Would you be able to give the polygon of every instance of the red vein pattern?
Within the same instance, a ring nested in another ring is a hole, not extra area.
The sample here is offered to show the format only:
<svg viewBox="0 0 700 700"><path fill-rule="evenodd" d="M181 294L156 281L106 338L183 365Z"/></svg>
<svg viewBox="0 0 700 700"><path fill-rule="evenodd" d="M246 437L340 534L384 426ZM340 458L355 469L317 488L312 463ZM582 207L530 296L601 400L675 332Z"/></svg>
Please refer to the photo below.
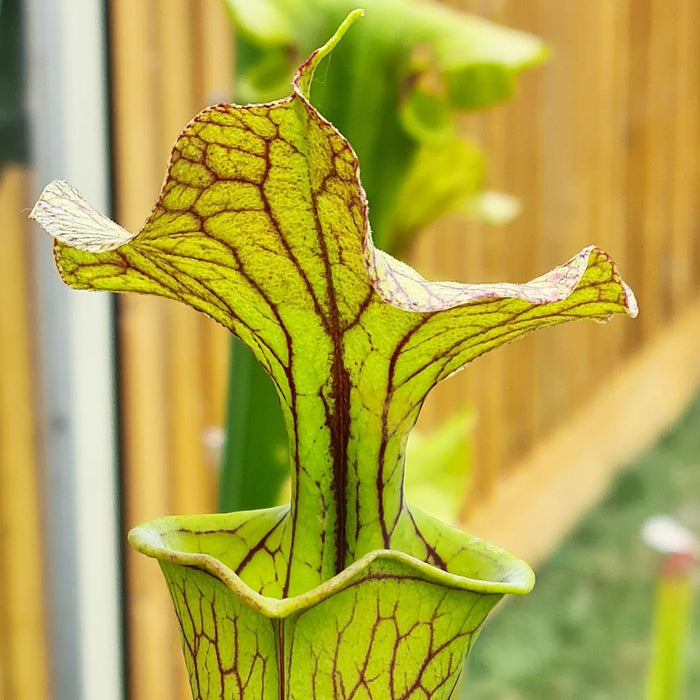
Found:
<svg viewBox="0 0 700 700"><path fill-rule="evenodd" d="M308 91L314 67L340 34L301 67L290 99L254 106L217 105L202 112L187 126L175 144L161 196L142 230L133 236L95 212L64 182L50 185L31 214L56 237L55 258L63 279L75 288L153 293L186 303L216 319L248 345L275 382L289 431L292 485L290 507L250 513L166 519L134 530L130 538L139 550L162 561L180 623L195 698L375 698L448 700L457 683L462 661L487 613L504 593L528 591L533 582L528 566L408 507L403 496L404 445L426 395L435 384L480 355L539 328L579 318L605 320L614 313L637 314L634 298L606 253L592 246L552 271L526 284L472 285L430 282L373 246L357 160L348 142L308 103Z"/></svg>

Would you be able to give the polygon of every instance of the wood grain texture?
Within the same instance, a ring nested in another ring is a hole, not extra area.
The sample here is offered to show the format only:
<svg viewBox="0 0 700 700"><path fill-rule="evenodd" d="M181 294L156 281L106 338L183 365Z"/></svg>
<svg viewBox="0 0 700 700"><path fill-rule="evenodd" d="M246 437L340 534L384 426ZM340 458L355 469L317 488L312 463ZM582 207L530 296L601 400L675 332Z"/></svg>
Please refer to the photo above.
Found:
<svg viewBox="0 0 700 700"><path fill-rule="evenodd" d="M700 29L700 5L696 2L679 2L674 31L676 65L670 77L674 82L676 106L671 137L673 141L673 157L674 166L671 172L671 250L672 254L671 297L674 312L683 309L687 303L688 296L696 289L700 276L700 232L698 228L698 168L700 164L700 149L698 115L700 108Z"/></svg>
<svg viewBox="0 0 700 700"><path fill-rule="evenodd" d="M29 225L25 215L28 195L28 173L19 166L9 165L0 172L0 227L2 239L2 302L0 308L0 542L0 699L24 698L49 700L49 669L46 645L46 621L41 513L40 464L36 436L36 412L39 406L34 396L36 371L32 349L35 345L33 317L30 304Z"/></svg>

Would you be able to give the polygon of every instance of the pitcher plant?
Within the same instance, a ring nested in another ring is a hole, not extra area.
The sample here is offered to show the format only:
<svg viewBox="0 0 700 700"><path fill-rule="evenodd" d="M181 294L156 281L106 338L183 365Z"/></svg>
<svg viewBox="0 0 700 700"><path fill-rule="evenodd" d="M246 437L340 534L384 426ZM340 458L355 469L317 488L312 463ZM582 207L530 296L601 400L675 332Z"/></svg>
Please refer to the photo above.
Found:
<svg viewBox="0 0 700 700"><path fill-rule="evenodd" d="M62 279L74 288L155 294L189 304L225 326L246 344L274 381L289 435L291 490L289 505L263 510L211 515L165 517L136 527L128 537L135 549L159 560L178 615L193 697L201 700L342 698L388 700L453 697L466 656L491 608L506 594L527 594L535 581L530 566L503 551L427 516L407 503L403 493L405 444L430 388L482 354L539 328L583 317L603 322L616 312L636 316L635 298L607 253L592 245L549 272L525 284L466 284L427 281L412 268L374 247L357 159L349 143L308 101L314 72L362 11L351 12L332 38L298 69L289 98L247 106L220 104L204 110L190 122L175 143L162 192L142 231L133 235L92 209L69 184L57 181L47 186L31 214L54 238L55 261Z"/></svg>

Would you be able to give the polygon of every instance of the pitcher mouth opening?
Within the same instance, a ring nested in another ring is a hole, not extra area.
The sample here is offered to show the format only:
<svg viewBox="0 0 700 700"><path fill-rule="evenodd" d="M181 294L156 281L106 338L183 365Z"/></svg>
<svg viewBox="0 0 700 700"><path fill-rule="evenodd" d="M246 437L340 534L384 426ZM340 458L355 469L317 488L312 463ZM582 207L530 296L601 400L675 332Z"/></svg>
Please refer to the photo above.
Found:
<svg viewBox="0 0 700 700"><path fill-rule="evenodd" d="M338 574L297 595L285 597L263 594L250 585L250 578L243 573L238 574L219 546L212 547L213 540L234 532L245 520L267 515L284 517L287 507L239 513L186 516L169 516L153 520L136 527L129 533L129 541L136 550L159 561L198 569L217 579L249 606L267 617L282 618L310 607L363 578L375 577L373 571L380 562L390 563L401 572L401 577L414 578L449 588L488 595L527 594L534 585L534 572L525 562L497 547L460 531L444 526L446 535L460 540L461 553L468 554L469 565L448 566L446 570L401 551L383 549L371 551L358 559Z"/></svg>

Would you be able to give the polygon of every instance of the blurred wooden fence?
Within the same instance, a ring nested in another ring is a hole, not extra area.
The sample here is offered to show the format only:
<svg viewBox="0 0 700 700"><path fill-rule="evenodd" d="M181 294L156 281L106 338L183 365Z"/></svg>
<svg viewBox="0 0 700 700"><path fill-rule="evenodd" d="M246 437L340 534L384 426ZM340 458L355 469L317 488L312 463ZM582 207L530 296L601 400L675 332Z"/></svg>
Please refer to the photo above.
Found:
<svg viewBox="0 0 700 700"><path fill-rule="evenodd" d="M640 300L639 320L617 318L608 326L579 323L545 331L483 358L435 391L425 407L420 424L429 428L447 411L464 404L476 407L478 423L474 437L475 469L462 520L473 531L536 561L547 554L581 513L602 493L613 471L652 441L680 413L700 383L700 243L697 204L700 3L695 0L532 0L473 0L451 4L544 37L554 49L551 62L522 76L518 95L507 104L464 120L464 128L479 140L487 153L489 186L520 196L525 209L519 219L503 229L444 222L424 234L412 261L429 276L472 281L525 280L539 275L593 241L611 253ZM223 330L183 306L149 298L122 297L119 308L122 448L125 527L168 513L214 510L217 467L202 438L208 428L222 426L229 340ZM228 99L232 82L232 38L227 17L217 0L116 0L110 3L110 24L116 211L120 224L138 230L158 194L170 146L185 123L206 104ZM155 562L127 553L130 700L189 698L174 618L163 582ZM14 469L34 462L31 413L15 406L32 406L31 384L13 385L0 381L0 555L5 563L19 540L27 562L13 572L40 571L38 524L31 518L13 517L19 502L36 514L38 494L31 467L18 482ZM9 698L44 698L42 621L39 590L25 592L23 608L3 606L3 614L24 615L25 634L11 643L0 633L0 683ZM0 377L28 377L29 337L12 329L27 327L28 310L21 306L24 268L18 262L13 290L19 306L0 304ZM7 198L21 199L21 177L12 173L0 183L1 212L7 211ZM15 579L2 576L2 599L13 600ZM32 648L31 674L15 661ZM3 630L18 622L2 618Z"/></svg>

